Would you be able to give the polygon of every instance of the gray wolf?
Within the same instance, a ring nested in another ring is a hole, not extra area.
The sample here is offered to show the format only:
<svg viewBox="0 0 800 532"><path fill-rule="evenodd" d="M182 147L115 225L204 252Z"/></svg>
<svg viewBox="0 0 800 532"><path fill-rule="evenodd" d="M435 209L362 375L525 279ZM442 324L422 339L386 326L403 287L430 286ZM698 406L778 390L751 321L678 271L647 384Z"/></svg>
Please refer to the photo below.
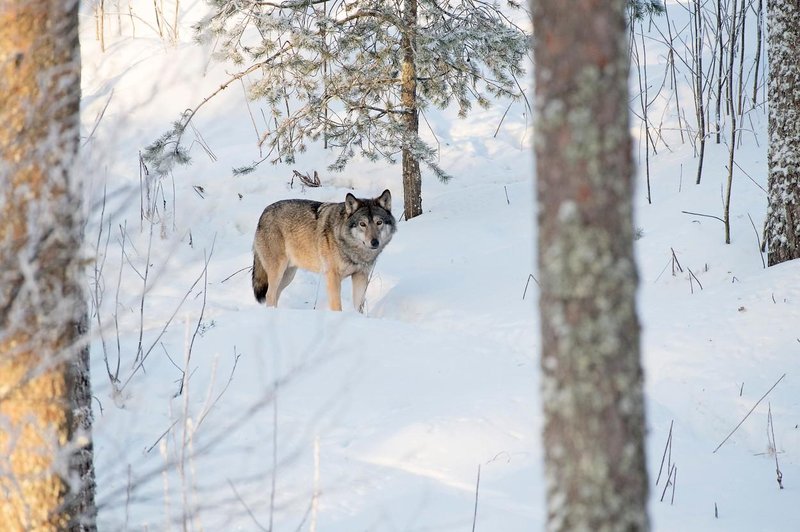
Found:
<svg viewBox="0 0 800 532"><path fill-rule="evenodd" d="M252 284L256 300L275 308L281 293L292 280L298 268L325 274L330 310L341 311L341 281L352 275L353 304L357 311L362 312L368 280L380 253L389 242L396 230L396 221L391 212L391 193L386 190L375 199L360 199L348 193L343 203L324 203L310 200L294 199L278 201L266 207L259 220L253 245L254 257Z"/></svg>

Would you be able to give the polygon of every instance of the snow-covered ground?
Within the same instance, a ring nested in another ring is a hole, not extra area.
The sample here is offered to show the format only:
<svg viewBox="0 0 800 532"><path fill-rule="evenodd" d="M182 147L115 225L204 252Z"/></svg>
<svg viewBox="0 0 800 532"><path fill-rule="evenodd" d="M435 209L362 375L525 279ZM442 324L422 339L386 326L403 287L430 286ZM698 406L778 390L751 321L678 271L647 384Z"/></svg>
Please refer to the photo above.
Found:
<svg viewBox="0 0 800 532"><path fill-rule="evenodd" d="M460 120L451 112L430 112L426 117L441 149L441 165L455 177L448 185L424 175L423 216L403 222L379 261L368 291L366 316L353 312L346 283L343 313L328 312L320 276L300 271L276 310L256 305L250 286L251 245L256 222L265 205L289 196L341 202L350 190L363 198L391 188L396 213L403 212L399 167L355 161L342 175L325 170L332 156L317 147L299 157L296 167L262 165L250 175L233 177L230 169L258 158L256 128L263 129L259 102L246 103L242 84L234 84L203 107L188 138L194 161L161 183L142 174L138 152L168 128L171 121L218 88L232 68L210 62L210 50L191 43L190 23L203 14L203 3L181 4L181 43L159 38L149 2L131 2L137 34L133 39L129 18L107 17L105 53L95 38L95 18L85 5L82 22L83 114L90 222L86 234L103 267L89 273L90 293L101 301L92 348L96 418L94 432L101 530L451 531L470 530L509 532L542 529L545 515L538 386L538 334L533 177L531 118L522 102L512 106L495 135L507 103ZM728 147L708 142L703 183L694 185L696 162L691 145L670 132L670 147L650 156L653 204L646 202L644 168L640 168L636 205L643 353L646 381L651 514L654 530L796 531L800 514L800 263L764 269L757 245L765 213L766 119L762 109L750 113L737 158L732 205L732 244L724 245L721 222L681 211L720 216ZM320 172L323 187L305 188L292 179L292 170ZM654 44L647 56L652 78L664 70L664 51ZM158 210L147 221L139 215L149 189ZM771 392L717 451L718 446L777 381ZM785 489L776 483L776 456ZM670 466L676 481L664 491Z"/></svg>

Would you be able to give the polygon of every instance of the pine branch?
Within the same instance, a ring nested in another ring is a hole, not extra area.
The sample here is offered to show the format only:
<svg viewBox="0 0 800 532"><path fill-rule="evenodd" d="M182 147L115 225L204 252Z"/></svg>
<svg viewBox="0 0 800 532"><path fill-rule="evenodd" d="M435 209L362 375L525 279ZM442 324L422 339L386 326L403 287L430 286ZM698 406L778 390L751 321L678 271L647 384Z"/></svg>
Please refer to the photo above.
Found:
<svg viewBox="0 0 800 532"><path fill-rule="evenodd" d="M228 81L224 83L216 90L204 99L195 107L184 114L183 122L183 126L175 142L177 146L179 144L186 127L198 111L202 107L209 101L236 81L253 72L267 65L291 49L292 45L289 43L285 43L279 52L276 53L266 60L255 64L231 77Z"/></svg>

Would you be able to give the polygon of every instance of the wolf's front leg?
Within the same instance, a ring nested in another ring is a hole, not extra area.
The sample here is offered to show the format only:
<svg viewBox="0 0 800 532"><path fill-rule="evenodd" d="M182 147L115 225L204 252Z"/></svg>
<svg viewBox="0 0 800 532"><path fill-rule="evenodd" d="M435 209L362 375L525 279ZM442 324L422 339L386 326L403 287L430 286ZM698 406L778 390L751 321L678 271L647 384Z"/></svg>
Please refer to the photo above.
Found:
<svg viewBox="0 0 800 532"><path fill-rule="evenodd" d="M352 275L352 283L353 303L355 308L358 312L363 313L365 298L365 293L367 288L369 276L367 272L357 272Z"/></svg>
<svg viewBox="0 0 800 532"><path fill-rule="evenodd" d="M330 310L337 311L342 311L341 300L341 276L335 271L328 271L326 274L328 298L329 302Z"/></svg>

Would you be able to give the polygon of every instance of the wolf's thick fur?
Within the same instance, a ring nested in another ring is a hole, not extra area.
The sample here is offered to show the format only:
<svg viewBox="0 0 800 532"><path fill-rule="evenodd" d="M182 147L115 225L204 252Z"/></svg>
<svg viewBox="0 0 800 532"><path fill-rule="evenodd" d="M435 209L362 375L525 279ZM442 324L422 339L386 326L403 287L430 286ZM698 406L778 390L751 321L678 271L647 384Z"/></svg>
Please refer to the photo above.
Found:
<svg viewBox="0 0 800 532"><path fill-rule="evenodd" d="M372 199L359 199L348 193L343 203L324 203L302 199L282 200L267 206L260 217L254 240L254 261L252 279L254 294L257 300L273 307L277 305L281 293L292 280L298 268L325 274L330 309L341 311L341 281L352 275L353 301L355 309L362 312L368 280L378 256L391 239L396 229L396 221L391 212L391 193L386 189L379 197Z"/></svg>

